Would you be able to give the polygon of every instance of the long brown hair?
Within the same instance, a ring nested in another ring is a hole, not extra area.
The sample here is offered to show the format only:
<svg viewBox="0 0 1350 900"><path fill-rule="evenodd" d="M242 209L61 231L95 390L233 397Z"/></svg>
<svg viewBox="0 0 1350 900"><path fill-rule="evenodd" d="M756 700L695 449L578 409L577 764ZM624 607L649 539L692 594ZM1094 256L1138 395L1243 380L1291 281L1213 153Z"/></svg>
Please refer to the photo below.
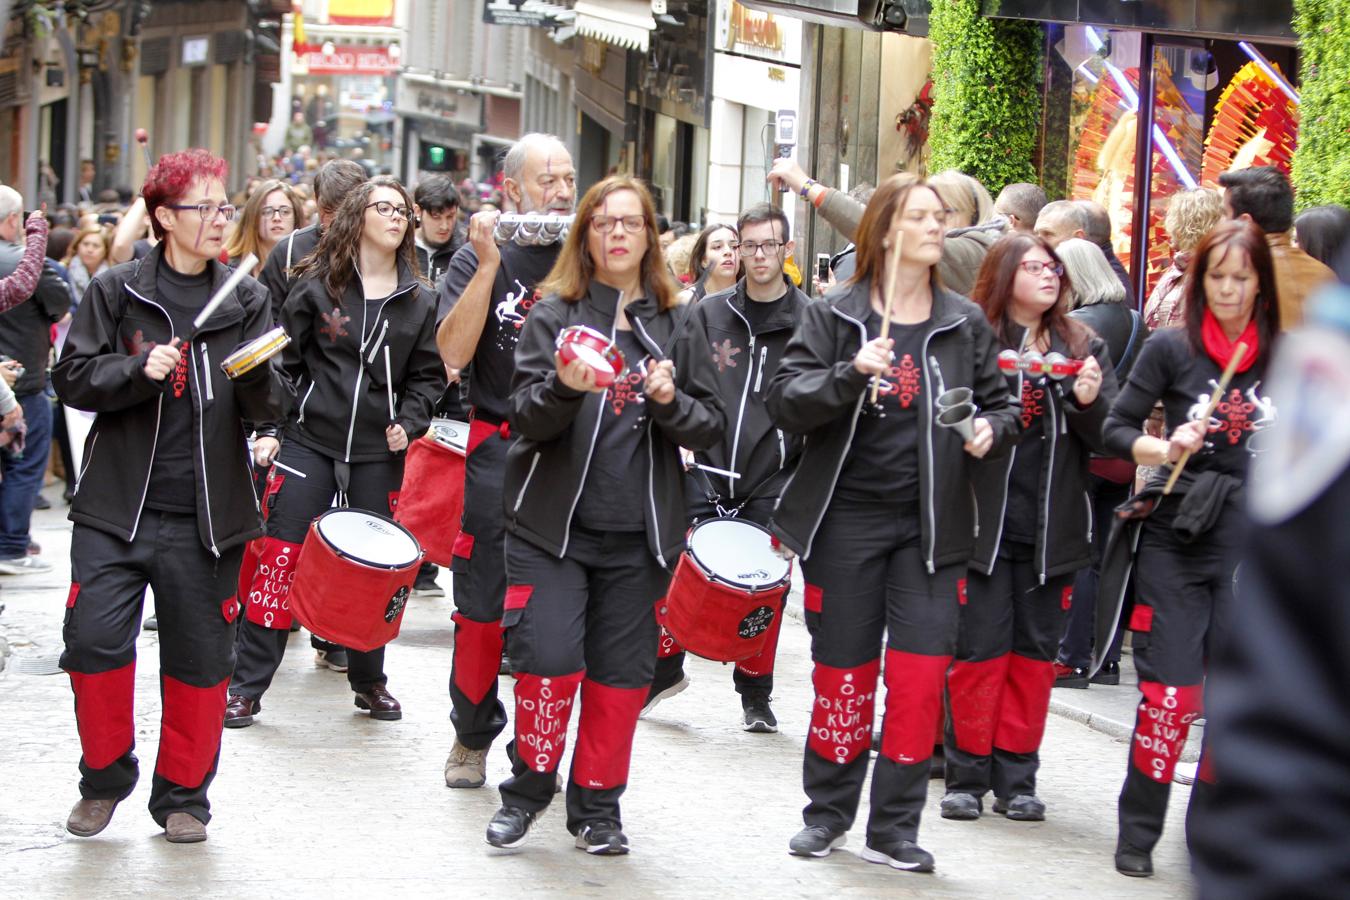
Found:
<svg viewBox="0 0 1350 900"><path fill-rule="evenodd" d="M104 251L103 263L111 264L111 239L109 231L103 226L95 224L82 227L76 234L61 262L66 265L71 264L78 255L79 244L88 236L98 236L102 243ZM89 272L90 277L97 273Z"/></svg>
<svg viewBox="0 0 1350 900"><path fill-rule="evenodd" d="M401 195L403 205L411 210L414 202L398 179L388 176L378 176L356 187L346 195L314 251L303 259L294 269L294 279L308 278L322 281L335 302L341 303L343 295L357 274L356 269L364 227L366 208L373 190L382 187L391 188ZM415 230L410 216L401 242L396 251L397 258L409 272L422 281L415 253Z"/></svg>
<svg viewBox="0 0 1350 900"><path fill-rule="evenodd" d="M931 190L941 203L941 197L925 180L911 173L897 173L884 180L868 202L855 236L855 249L856 268L852 276L846 283L855 284L867 281L878 285L884 281L886 269L886 244L896 213L904 209L913 190L921 188ZM931 283L934 288L940 287L936 264L932 268Z"/></svg>
<svg viewBox="0 0 1350 900"><path fill-rule="evenodd" d="M737 228L734 224L719 223L706 226L699 234L692 248L688 269L688 273L695 284L704 278L708 268L704 260L709 240L714 232L721 230L727 230L731 232L734 240L739 241L739 233ZM738 279L743 273L743 264L737 252L736 257L737 264L736 273Z"/></svg>
<svg viewBox="0 0 1350 900"><path fill-rule="evenodd" d="M659 309L665 312L678 304L677 286L664 261L659 241L655 208L649 192L640 181L624 176L610 176L592 186L578 204L574 225L570 230L553 268L538 288L540 295L555 294L567 302L575 302L587 296L596 268L586 245L586 237L592 217L608 196L619 191L630 190L638 195L642 208L647 238L647 248L640 265L641 284L646 295L657 300Z"/></svg>
<svg viewBox="0 0 1350 900"><path fill-rule="evenodd" d="M230 258L241 258L251 253L259 255L260 241L258 234L262 208L271 192L283 191L293 210L293 222L295 228L303 227L304 214L302 201L292 186L278 179L269 179L259 184L244 205L242 215L225 246L226 255ZM266 260L259 259L260 266Z"/></svg>
<svg viewBox="0 0 1350 900"><path fill-rule="evenodd" d="M1028 253L1035 248L1044 249L1055 265L1064 265L1050 244L1038 235L1012 232L999 239L990 249L981 265L971 298L984 309L987 318L1004 346L1016 349L1017 343L1013 335L1017 326L1010 314L1015 280L1021 264ZM1067 315L1072 303L1072 286L1066 272L1060 278L1058 300L1042 314L1041 329L1060 338L1067 346L1072 356L1082 358L1089 350L1090 328Z"/></svg>
<svg viewBox="0 0 1350 900"><path fill-rule="evenodd" d="M1219 262L1235 249L1246 253L1258 279L1258 292L1252 314L1257 326L1259 338L1257 364L1263 368L1268 361L1272 343L1280 330L1278 291L1271 254L1264 234L1254 223L1244 220L1229 220L1218 223L1196 246L1191 264L1186 274L1182 287L1186 333L1193 353L1200 355L1205 352L1202 335L1203 318L1206 310L1205 277L1209 267L1211 250L1222 249Z"/></svg>

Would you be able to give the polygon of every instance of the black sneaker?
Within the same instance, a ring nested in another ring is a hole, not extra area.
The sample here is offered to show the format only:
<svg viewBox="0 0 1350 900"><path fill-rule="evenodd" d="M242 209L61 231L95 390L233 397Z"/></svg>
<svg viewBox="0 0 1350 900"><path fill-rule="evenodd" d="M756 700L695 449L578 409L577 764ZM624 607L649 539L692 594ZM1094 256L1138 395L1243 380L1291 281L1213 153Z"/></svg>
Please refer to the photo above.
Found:
<svg viewBox="0 0 1350 900"><path fill-rule="evenodd" d="M691 679L681 671L678 675L678 679L664 684L654 682L650 688L647 699L640 713L640 717L645 717L659 703L684 691L691 683Z"/></svg>
<svg viewBox="0 0 1350 900"><path fill-rule="evenodd" d="M1117 871L1124 875L1132 877L1150 877L1154 874L1150 852L1135 848L1121 841L1118 845L1115 855L1115 866Z"/></svg>
<svg viewBox="0 0 1350 900"><path fill-rule="evenodd" d="M1018 821L1044 821L1046 808L1044 803L1034 795L1024 794L1015 796L1009 800L996 798L994 804L994 812L1004 814L1009 820Z"/></svg>
<svg viewBox="0 0 1350 900"><path fill-rule="evenodd" d="M486 829L486 842L495 847L510 849L520 846L524 841L529 829L536 819L536 814L515 806L502 806L492 817Z"/></svg>
<svg viewBox="0 0 1350 900"><path fill-rule="evenodd" d="M896 841L874 847L870 842L862 850L861 857L864 861L887 865L901 870L926 873L932 872L934 868L934 859L932 855L912 841Z"/></svg>
<svg viewBox="0 0 1350 900"><path fill-rule="evenodd" d="M321 649L316 650L315 661L316 667L329 669L336 672L347 672L349 668L348 652L342 648L338 647L334 649L325 650Z"/></svg>
<svg viewBox="0 0 1350 900"><path fill-rule="evenodd" d="M766 695L753 695L743 699L743 714L744 730L753 733L778 733L778 723L769 705L770 697Z"/></svg>
<svg viewBox="0 0 1350 900"><path fill-rule="evenodd" d="M789 841L789 852L793 855L818 858L828 856L830 852L843 846L846 842L846 833L833 831L823 825L806 825Z"/></svg>
<svg viewBox="0 0 1350 900"><path fill-rule="evenodd" d="M978 820L982 813L982 801L971 793L949 792L940 801L940 814L942 818L961 821Z"/></svg>
<svg viewBox="0 0 1350 900"><path fill-rule="evenodd" d="M575 846L593 855L623 855L629 852L628 840L622 831L618 823L606 820L600 820L584 824L576 835Z"/></svg>
<svg viewBox="0 0 1350 900"><path fill-rule="evenodd" d="M1094 684L1113 686L1120 684L1120 671L1119 662L1109 662L1103 664L1096 674L1091 677L1090 682Z"/></svg>
<svg viewBox="0 0 1350 900"><path fill-rule="evenodd" d="M440 568L430 563L424 563L419 570L412 589L412 595L417 597L428 598L445 596L445 592L437 583L436 579Z"/></svg>

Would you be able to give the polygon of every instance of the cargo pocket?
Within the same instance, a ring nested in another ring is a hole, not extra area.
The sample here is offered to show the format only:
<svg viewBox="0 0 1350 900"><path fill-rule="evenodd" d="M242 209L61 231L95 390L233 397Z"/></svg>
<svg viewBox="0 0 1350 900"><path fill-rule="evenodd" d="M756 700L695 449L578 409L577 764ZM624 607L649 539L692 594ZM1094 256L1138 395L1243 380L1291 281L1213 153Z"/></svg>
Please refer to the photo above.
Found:
<svg viewBox="0 0 1350 900"><path fill-rule="evenodd" d="M1142 603L1136 602L1129 619L1128 627L1133 633L1131 644L1136 649L1142 649L1147 647L1150 641L1154 612L1154 607Z"/></svg>
<svg viewBox="0 0 1350 900"><path fill-rule="evenodd" d="M469 570L469 564L472 556L475 540L473 535L461 529L456 536L452 545L452 556L450 568L453 574L466 574Z"/></svg>
<svg viewBox="0 0 1350 900"><path fill-rule="evenodd" d="M503 612L502 623L503 628L508 629L519 624L532 595L533 585L511 585L506 588Z"/></svg>
<svg viewBox="0 0 1350 900"><path fill-rule="evenodd" d="M803 600L804 616L809 633L814 636L819 628L823 596L823 588L807 583L804 587L804 596Z"/></svg>
<svg viewBox="0 0 1350 900"><path fill-rule="evenodd" d="M392 491L388 493L388 514L392 517L396 515L400 497L401 491Z"/></svg>
<svg viewBox="0 0 1350 900"><path fill-rule="evenodd" d="M80 584L77 582L72 582L65 605L64 619L63 621L65 625L69 625L74 614L74 610L80 590Z"/></svg>
<svg viewBox="0 0 1350 900"><path fill-rule="evenodd" d="M273 467L270 471L264 491L263 499L261 504L264 521L268 518L275 505L277 496L285 480L286 476Z"/></svg>

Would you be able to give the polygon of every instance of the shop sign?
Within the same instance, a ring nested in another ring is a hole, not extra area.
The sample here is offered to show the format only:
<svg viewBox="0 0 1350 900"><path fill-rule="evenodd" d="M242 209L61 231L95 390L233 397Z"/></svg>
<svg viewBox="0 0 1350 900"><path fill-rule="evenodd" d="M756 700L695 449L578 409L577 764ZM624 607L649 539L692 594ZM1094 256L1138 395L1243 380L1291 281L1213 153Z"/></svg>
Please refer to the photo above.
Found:
<svg viewBox="0 0 1350 900"><path fill-rule="evenodd" d="M537 0L488 0L484 5L483 21L488 24L533 27L556 27L564 23L559 21L558 14L566 12L563 7Z"/></svg>
<svg viewBox="0 0 1350 900"><path fill-rule="evenodd" d="M440 92L423 90L419 90L414 93L414 106L417 111L426 115L449 119L456 118L458 111L458 103L455 98L448 96Z"/></svg>
<svg viewBox="0 0 1350 900"><path fill-rule="evenodd" d="M733 0L725 4L719 4L716 37L716 49L754 58L771 60L796 65L800 65L801 20L750 9Z"/></svg>
<svg viewBox="0 0 1350 900"><path fill-rule="evenodd" d="M396 74L398 68L391 59L387 48L380 46L335 46L331 54L326 54L321 46L296 47L297 61L311 75L374 75L384 77Z"/></svg>
<svg viewBox="0 0 1350 900"><path fill-rule="evenodd" d="M581 68L594 77L599 78L604 70L607 44L590 38L585 38L582 45L581 54Z"/></svg>
<svg viewBox="0 0 1350 900"><path fill-rule="evenodd" d="M394 26L394 0L328 0L328 21L333 24L369 26Z"/></svg>

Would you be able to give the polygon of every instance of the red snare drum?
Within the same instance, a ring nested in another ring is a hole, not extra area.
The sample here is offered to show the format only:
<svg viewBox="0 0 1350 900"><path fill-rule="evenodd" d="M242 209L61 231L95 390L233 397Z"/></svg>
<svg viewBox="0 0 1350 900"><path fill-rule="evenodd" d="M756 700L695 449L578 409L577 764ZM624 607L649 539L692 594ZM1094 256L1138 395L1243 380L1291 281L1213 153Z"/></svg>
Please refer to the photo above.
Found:
<svg viewBox="0 0 1350 900"><path fill-rule="evenodd" d="M622 353L613 342L602 333L587 326L571 326L562 330L557 339L556 346L565 364L579 359L594 371L596 387L608 388L625 370L625 361Z"/></svg>
<svg viewBox="0 0 1350 900"><path fill-rule="evenodd" d="M423 548L427 560L442 566L450 566L453 546L461 528L469 424L449 419L433 419L428 433L411 444L408 449L403 480L394 519L411 531Z"/></svg>
<svg viewBox="0 0 1350 900"><path fill-rule="evenodd" d="M317 636L349 648L369 652L387 644L398 635L402 614L423 556L415 536L391 519L363 510L333 509L319 516L311 526L299 553L289 598L294 615Z"/></svg>
<svg viewBox="0 0 1350 900"><path fill-rule="evenodd" d="M662 608L665 628L685 649L705 658L730 663L760 654L775 617L782 614L783 600L789 587L790 563L772 551L769 531L753 523L729 517L705 520L692 529L687 540L687 549L681 556Z"/></svg>

